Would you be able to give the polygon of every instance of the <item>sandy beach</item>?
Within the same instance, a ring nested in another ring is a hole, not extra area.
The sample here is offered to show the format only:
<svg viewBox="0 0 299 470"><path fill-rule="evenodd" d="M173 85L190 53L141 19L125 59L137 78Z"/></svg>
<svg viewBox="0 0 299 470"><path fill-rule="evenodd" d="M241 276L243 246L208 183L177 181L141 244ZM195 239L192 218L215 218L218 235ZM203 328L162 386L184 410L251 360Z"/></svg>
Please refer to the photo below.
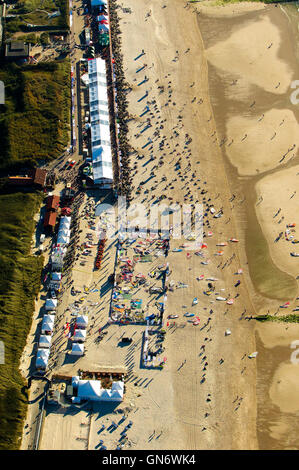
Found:
<svg viewBox="0 0 299 470"><path fill-rule="evenodd" d="M128 0L125 4L118 0L125 77L130 87L127 97L129 104L129 140L133 150L131 157L134 203L141 203L149 210L161 201L165 204L203 204L205 247L198 256L187 248L177 251L186 240L172 239L168 258L171 282L186 285L167 294L166 315L178 314L175 324L166 324L165 363L163 370L140 368L143 327L109 325L107 338L99 344L95 343L97 329L104 326L108 318L110 291L105 290L106 277L113 271L115 243L107 249L104 270L96 273L80 272L80 266L71 273L75 288L88 289L86 300L94 320L87 342L87 355L73 363L68 356L67 338L61 339L66 310L71 299L67 286L60 308L60 329L54 339L59 346L52 359L52 373L74 373L79 368L94 366L129 366L131 373L121 411L127 410L133 425L129 432L130 449L244 449L297 448L299 439L288 437L290 429L295 426L299 405L296 395L298 387L295 377L296 365L290 362L290 344L298 338L299 327L282 323L258 324L250 318L258 313L287 314L296 306L298 259L289 255L296 250L296 228L298 224L296 184L299 172L297 159L298 137L298 111L290 101L290 84L298 75L293 32L287 16L279 7L246 2L220 7L205 1L191 5L181 0L147 1ZM108 449L115 449L119 438L120 427L113 434L105 430L99 437L102 422L107 425L117 418L118 409L108 410L94 405L89 413L84 409L76 414L48 412L44 424L40 449L97 449L102 438ZM135 339L129 349L117 347L123 333ZM80 217L81 243L88 231L88 217ZM90 204L95 206L100 202L91 194L85 197L81 212ZM200 316L200 324L196 327L184 315L187 311ZM148 271L166 259L162 256L147 265ZM291 303L286 310L279 309L285 300ZM257 359L247 357L258 350ZM211 278L215 290L208 290ZM102 294L91 291L96 287Z"/></svg>

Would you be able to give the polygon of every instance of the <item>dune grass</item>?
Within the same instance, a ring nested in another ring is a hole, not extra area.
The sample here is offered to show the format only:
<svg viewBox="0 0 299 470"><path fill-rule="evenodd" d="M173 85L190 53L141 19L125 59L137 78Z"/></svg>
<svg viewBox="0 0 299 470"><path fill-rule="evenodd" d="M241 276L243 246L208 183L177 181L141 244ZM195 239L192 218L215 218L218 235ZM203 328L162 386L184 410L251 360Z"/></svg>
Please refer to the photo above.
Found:
<svg viewBox="0 0 299 470"><path fill-rule="evenodd" d="M40 290L40 278L44 258L30 255L30 246L35 223L33 218L43 198L42 193L14 193L16 194L0 195L0 205L1 209L0 216L0 340L4 343L5 351L5 364L0 365L0 449L15 449L19 448L23 424L27 408L27 390L23 379L18 369L21 356L32 321L32 314L34 307L34 299Z"/></svg>
<svg viewBox="0 0 299 470"><path fill-rule="evenodd" d="M255 319L262 322L269 321L277 322L294 323L299 323L299 314L290 314L283 316L278 316L270 315L266 314L268 315L258 315Z"/></svg>
<svg viewBox="0 0 299 470"><path fill-rule="evenodd" d="M67 145L70 119L70 65L68 60L32 66L19 66L15 64L7 64L0 68L0 78L5 84L5 105L0 105L0 170L3 170L34 165L41 161L47 161L57 158Z"/></svg>

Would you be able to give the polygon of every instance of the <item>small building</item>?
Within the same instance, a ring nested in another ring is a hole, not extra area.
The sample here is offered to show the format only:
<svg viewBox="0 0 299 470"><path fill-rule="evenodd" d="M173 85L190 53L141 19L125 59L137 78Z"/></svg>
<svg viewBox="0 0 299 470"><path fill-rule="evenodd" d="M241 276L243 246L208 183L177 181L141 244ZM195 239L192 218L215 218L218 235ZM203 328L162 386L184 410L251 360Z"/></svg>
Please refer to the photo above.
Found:
<svg viewBox="0 0 299 470"><path fill-rule="evenodd" d="M12 185L23 186L34 186L38 188L44 188L46 185L47 174L47 170L43 169L36 168L28 171L28 174L22 175L12 176L8 177L8 183Z"/></svg>
<svg viewBox="0 0 299 470"><path fill-rule="evenodd" d="M71 354L73 355L82 356L84 355L84 344L77 343L73 343L72 346Z"/></svg>
<svg viewBox="0 0 299 470"><path fill-rule="evenodd" d="M5 51L5 56L6 60L10 60L29 59L31 47L30 44L27 44L22 41L11 41L6 44Z"/></svg>
<svg viewBox="0 0 299 470"><path fill-rule="evenodd" d="M44 219L44 223L43 224L45 228L49 228L53 230L55 230L54 229L56 225L57 214L58 213L49 211L48 213L47 211Z"/></svg>
<svg viewBox="0 0 299 470"><path fill-rule="evenodd" d="M30 171L30 176L32 177L33 183L36 186L43 188L46 186L47 173L48 173L46 169L36 168Z"/></svg>
<svg viewBox="0 0 299 470"><path fill-rule="evenodd" d="M8 178L8 182L10 185L23 186L28 186L32 185L32 178L29 176L11 176L9 177Z"/></svg>
<svg viewBox="0 0 299 470"><path fill-rule="evenodd" d="M50 195L52 196L48 196L47 200L46 209L48 211L55 211L59 208L60 198L61 197L54 195Z"/></svg>

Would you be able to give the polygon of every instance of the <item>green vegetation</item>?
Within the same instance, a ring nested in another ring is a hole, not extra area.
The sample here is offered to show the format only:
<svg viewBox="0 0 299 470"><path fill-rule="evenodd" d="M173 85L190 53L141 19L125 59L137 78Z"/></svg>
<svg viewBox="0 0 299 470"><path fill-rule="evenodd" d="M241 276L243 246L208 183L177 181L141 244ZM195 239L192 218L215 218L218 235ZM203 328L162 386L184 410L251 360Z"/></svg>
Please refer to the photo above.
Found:
<svg viewBox="0 0 299 470"><path fill-rule="evenodd" d="M61 62L49 63L21 67L13 63L4 65L0 71L0 79L5 83L5 105L1 105L0 122L0 170L15 169L26 166L32 166L40 161L47 161L57 158L67 145L70 116L70 62L66 60Z"/></svg>
<svg viewBox="0 0 299 470"><path fill-rule="evenodd" d="M28 24L39 26L47 29L67 30L69 26L69 4L68 0L18 0L14 7L9 10L9 14L17 15L16 17L6 19L6 30L8 34L12 34L18 31L27 31L31 28ZM55 12L60 12L60 16L50 16Z"/></svg>
<svg viewBox="0 0 299 470"><path fill-rule="evenodd" d="M1 209L0 218L0 339L5 345L5 364L0 366L0 414L1 418L0 435L0 449L17 449L20 444L19 440L22 432L23 422L27 408L27 393L24 381L18 369L20 359L32 321L32 313L34 306L34 299L40 290L40 279L43 262L43 257L30 256L30 245L35 223L33 218L43 198L42 193L28 194L17 193L8 195L0 195L0 205Z"/></svg>
<svg viewBox="0 0 299 470"><path fill-rule="evenodd" d="M255 319L262 322L269 321L278 322L295 323L299 323L299 314L288 314L290 315L283 316L263 315L258 315Z"/></svg>
<svg viewBox="0 0 299 470"><path fill-rule="evenodd" d="M18 369L21 355L31 326L34 300L40 290L40 278L44 258L30 255L30 246L35 224L33 218L43 198L43 193L18 193L0 195L0 340L5 344L5 364L0 366L0 449L15 449L19 447L23 424L27 409L28 392L23 379ZM4 80L6 99L0 114L0 169L3 175L8 173L12 174L17 169L32 166L42 160L54 159L63 151L68 142L68 136L70 108L70 61L63 61L33 66L19 66L13 63L1 65L0 80ZM3 194L5 177L0 182L0 190Z"/></svg>
<svg viewBox="0 0 299 470"><path fill-rule="evenodd" d="M49 43L49 34L45 32L43 32L40 36L40 43L43 45L48 45Z"/></svg>

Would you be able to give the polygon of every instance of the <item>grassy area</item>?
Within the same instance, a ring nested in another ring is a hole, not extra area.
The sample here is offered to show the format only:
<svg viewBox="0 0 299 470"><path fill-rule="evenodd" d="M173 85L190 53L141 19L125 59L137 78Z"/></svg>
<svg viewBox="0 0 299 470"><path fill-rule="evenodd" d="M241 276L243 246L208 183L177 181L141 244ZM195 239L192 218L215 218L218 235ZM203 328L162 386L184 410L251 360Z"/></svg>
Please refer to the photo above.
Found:
<svg viewBox="0 0 299 470"><path fill-rule="evenodd" d="M7 64L0 69L0 79L5 83L5 105L1 105L0 122L0 170L4 170L33 165L41 161L48 161L58 157L67 145L70 116L70 65L68 60L61 62L20 67L15 64Z"/></svg>
<svg viewBox="0 0 299 470"><path fill-rule="evenodd" d="M283 316L263 315L258 315L255 319L262 322L269 321L278 322L295 323L299 323L299 314L288 314L290 315Z"/></svg>
<svg viewBox="0 0 299 470"><path fill-rule="evenodd" d="M65 30L69 28L69 4L68 0L19 0L13 8L9 9L9 14L18 15L14 18L6 18L6 30L8 35L20 31L26 31L30 30L29 24L48 28ZM59 16L51 16L55 12L60 12Z"/></svg>
<svg viewBox="0 0 299 470"><path fill-rule="evenodd" d="M18 370L20 359L32 321L32 313L34 306L34 299L40 290L40 278L43 261L42 257L30 256L30 245L35 223L33 218L43 198L42 193L28 194L17 193L8 195L0 195L0 205L1 209L0 216L0 340L5 344L5 364L0 366L0 415L1 419L0 434L0 449L17 449L20 444L20 439L27 408L27 393L24 381Z"/></svg>

